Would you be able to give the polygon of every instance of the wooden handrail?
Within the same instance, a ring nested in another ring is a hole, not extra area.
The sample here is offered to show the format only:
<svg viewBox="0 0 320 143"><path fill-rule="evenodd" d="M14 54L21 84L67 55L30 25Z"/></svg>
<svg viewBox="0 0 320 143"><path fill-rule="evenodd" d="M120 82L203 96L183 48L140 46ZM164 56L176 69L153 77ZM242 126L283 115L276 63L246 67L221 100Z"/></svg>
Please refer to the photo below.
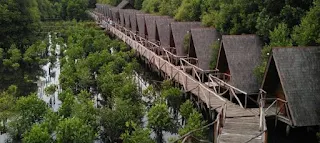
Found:
<svg viewBox="0 0 320 143"><path fill-rule="evenodd" d="M210 89L202 84L203 83L199 83L200 86L198 87L200 87L207 90L207 91L215 96L222 101L226 102L224 98L223 100L223 98L219 96ZM149 51L151 50L147 48L144 50L146 50L150 53L154 55L152 56L159 56L154 53L155 52ZM189 75L188 75L184 72L182 72L180 73L187 77L189 77ZM176 68L176 67L173 66L174 69L175 67L175 70L180 71L182 70ZM195 81L193 82L199 82L194 80L196 79L191 78L188 79ZM160 57L157 57L163 60L165 62L169 62ZM138 42L136 43L141 45L139 46L143 46L139 43ZM168 63L166 64L170 64L172 63ZM209 105L208 102L207 105Z"/></svg>
<svg viewBox="0 0 320 143"><path fill-rule="evenodd" d="M220 82L221 84L222 82L225 86L229 86L228 87L233 89L243 94L247 95L247 93L229 84L224 81L223 81L220 79L210 74L209 77Z"/></svg>
<svg viewBox="0 0 320 143"><path fill-rule="evenodd" d="M187 65L192 67L196 69L196 70L201 72L204 73L212 73L217 71L215 70L204 70L199 67L195 65L190 63L188 60L189 59L198 61L198 59L197 58L193 58L187 57L189 58L181 58L180 60L187 64Z"/></svg>

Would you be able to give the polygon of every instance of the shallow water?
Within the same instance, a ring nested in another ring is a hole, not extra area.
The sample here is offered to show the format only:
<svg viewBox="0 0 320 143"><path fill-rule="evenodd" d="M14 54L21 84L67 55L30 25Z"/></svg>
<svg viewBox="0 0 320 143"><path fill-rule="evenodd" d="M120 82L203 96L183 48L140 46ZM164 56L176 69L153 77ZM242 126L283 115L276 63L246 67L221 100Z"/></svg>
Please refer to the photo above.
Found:
<svg viewBox="0 0 320 143"><path fill-rule="evenodd" d="M37 83L38 85L38 97L43 100L50 106L51 106L54 111L58 111L59 107L61 106L61 102L58 97L58 95L61 91L61 88L59 83L60 69L60 45L56 45L52 45L52 37L53 36L49 35L49 43L50 45L47 51L51 51L52 47L53 46L55 46L56 61L54 64L54 66L51 66L51 63L48 63L41 68L45 71L45 75L44 77L40 77ZM51 85L53 84L58 86L58 88L54 94L52 95L47 95L45 92L45 88ZM52 78L50 75L50 74L54 75ZM49 52L49 56L51 56L51 53ZM54 68L51 69L50 66ZM51 99L51 103L50 101Z"/></svg>

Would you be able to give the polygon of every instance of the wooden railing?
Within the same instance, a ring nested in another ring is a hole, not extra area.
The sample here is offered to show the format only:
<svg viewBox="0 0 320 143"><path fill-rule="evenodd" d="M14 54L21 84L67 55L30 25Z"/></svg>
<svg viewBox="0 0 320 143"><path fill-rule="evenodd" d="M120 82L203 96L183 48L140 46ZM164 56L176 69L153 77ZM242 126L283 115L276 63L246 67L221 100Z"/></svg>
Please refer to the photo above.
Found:
<svg viewBox="0 0 320 143"><path fill-rule="evenodd" d="M217 70L204 70L198 67L198 59L196 58L189 57L187 58L180 58L180 64L181 68L184 72L188 72L188 70L192 70L189 72L191 72L190 74L196 79L200 82L205 83L209 77L209 74L217 72Z"/></svg>
<svg viewBox="0 0 320 143"><path fill-rule="evenodd" d="M177 50L173 47L169 48L171 49L162 48L162 51L165 53L162 55L165 55L168 61L174 65L177 66L180 64L179 61L181 58L185 58L188 56L178 56L175 54L173 53Z"/></svg>
<svg viewBox="0 0 320 143"><path fill-rule="evenodd" d="M260 113L260 130L266 130L266 125L265 116L269 113L271 113L271 115L276 117L276 122L280 116L281 117L287 120L290 126L291 124L292 126L292 122L289 110L288 103L287 101L279 98L267 98L267 94L264 90L260 89L259 97L258 100L260 100L260 107L259 105ZM272 103L266 107L266 102L269 102L268 101ZM274 112L270 109L275 108Z"/></svg>
<svg viewBox="0 0 320 143"><path fill-rule="evenodd" d="M217 77L210 74L209 77L209 82L215 83L218 84L218 90L215 88L213 89L215 92L220 94L220 96L224 94L229 91L230 97L230 98L234 98L233 97L237 100L237 102L241 108L245 108L247 107L247 103L248 97L247 93L231 85ZM244 107L238 96L236 93L237 92L242 94L245 96L245 100ZM225 91L221 92L220 89L221 88L225 89ZM226 76L226 74L222 75L225 76Z"/></svg>
<svg viewBox="0 0 320 143"><path fill-rule="evenodd" d="M216 125L214 129L215 142L217 143L219 140L220 136L222 132L223 127L224 127L226 116L227 105L225 104L221 106L220 110L217 115L216 120Z"/></svg>

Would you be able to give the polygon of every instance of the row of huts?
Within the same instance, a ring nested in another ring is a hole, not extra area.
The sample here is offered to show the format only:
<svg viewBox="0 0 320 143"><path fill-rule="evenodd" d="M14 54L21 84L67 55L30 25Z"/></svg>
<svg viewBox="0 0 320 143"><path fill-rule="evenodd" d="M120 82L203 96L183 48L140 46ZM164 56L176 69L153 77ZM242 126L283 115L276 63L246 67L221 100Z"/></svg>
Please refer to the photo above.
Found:
<svg viewBox="0 0 320 143"><path fill-rule="evenodd" d="M210 70L210 64L213 50L212 45L215 43L220 43L220 47L216 67L222 73L230 74L230 84L245 92L249 95L254 95L258 96L260 92L266 93L263 98L278 99L277 105L280 109L280 114L282 121L294 127L313 126L320 126L320 47L278 47L272 49L263 80L261 85L254 73L254 69L261 64L262 60L261 52L263 44L257 35L220 35L216 29L212 28L203 27L200 22L177 22L169 16L161 16L149 14L136 10L130 8L134 8L125 0L116 7L107 5L97 4L96 11L103 14L108 20L118 24L146 39L155 43L159 42L160 47L168 49L174 47L176 52L174 53L178 56L183 56L197 58L198 60L197 66L201 69L206 70ZM186 34L190 34L191 38L189 52L185 52L184 45L184 39Z"/></svg>

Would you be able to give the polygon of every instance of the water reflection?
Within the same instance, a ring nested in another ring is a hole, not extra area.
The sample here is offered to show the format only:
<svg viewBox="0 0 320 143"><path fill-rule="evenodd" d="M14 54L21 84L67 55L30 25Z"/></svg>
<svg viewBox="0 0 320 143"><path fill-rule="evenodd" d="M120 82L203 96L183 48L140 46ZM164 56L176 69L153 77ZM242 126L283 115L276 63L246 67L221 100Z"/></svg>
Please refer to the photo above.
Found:
<svg viewBox="0 0 320 143"><path fill-rule="evenodd" d="M55 112L58 111L59 107L61 106L61 102L58 97L58 95L61 91L61 87L59 83L60 69L60 52L61 46L57 44L55 45L52 44L52 37L50 33L49 36L49 44L50 44L48 48L48 56L56 56L56 61L55 63L51 63L49 62L41 68L44 70L45 74L45 76L44 77L40 77L37 84L38 84L38 97L47 103ZM45 89L51 85L56 85L57 87L57 89L53 95L48 95L45 93ZM52 55L51 51L54 50L54 52L52 52L56 55Z"/></svg>
<svg viewBox="0 0 320 143"><path fill-rule="evenodd" d="M153 82L159 79L154 76L149 76L141 73L141 71L139 72L135 72L134 75L134 79L139 89L141 95L142 95L142 91L146 90L150 85L159 86L159 82ZM174 132L163 131L162 134L163 136L163 140L168 143L170 139L175 139L179 137L179 136L176 131ZM147 128L148 122L147 111L146 112L142 120L144 129L145 128ZM153 102L153 100L142 96L142 100L147 103ZM176 122L180 125L182 125L181 115L178 112L178 117ZM156 138L156 136L155 132L152 132L150 136L152 137L150 138ZM172 112L170 112L172 118L174 118L176 115ZM157 94L159 95L160 90L157 90L156 93ZM150 107L146 106L147 110L149 109ZM146 69L141 69L144 70L148 70ZM145 71L143 72L147 72L149 71ZM168 110L170 110L169 108Z"/></svg>

